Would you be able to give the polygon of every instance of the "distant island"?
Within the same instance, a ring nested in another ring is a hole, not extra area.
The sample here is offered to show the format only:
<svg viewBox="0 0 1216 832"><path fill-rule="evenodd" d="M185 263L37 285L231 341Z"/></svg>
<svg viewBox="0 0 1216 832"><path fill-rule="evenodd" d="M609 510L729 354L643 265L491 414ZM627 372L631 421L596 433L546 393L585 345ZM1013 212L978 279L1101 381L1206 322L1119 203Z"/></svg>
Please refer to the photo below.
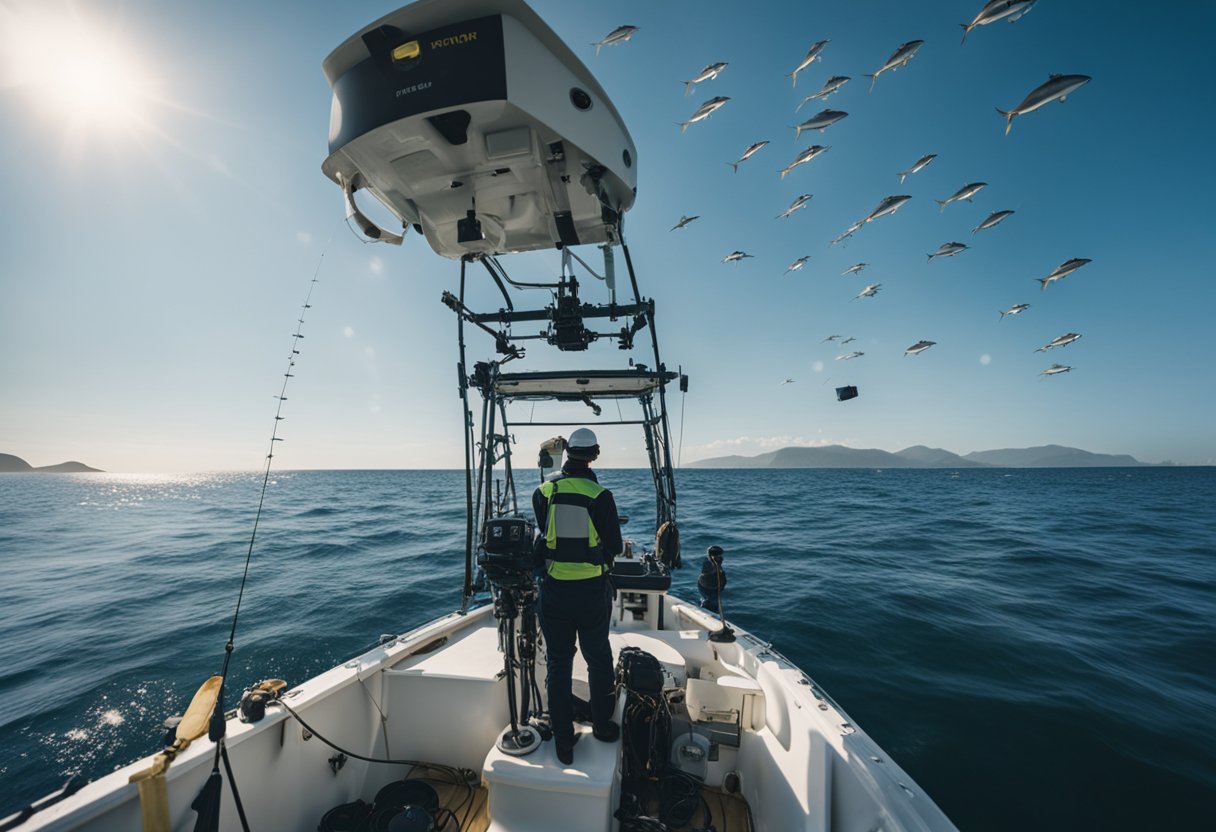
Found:
<svg viewBox="0 0 1216 832"><path fill-rule="evenodd" d="M1143 463L1128 455L1099 454L1058 445L979 451L960 456L947 450L918 445L893 453L877 449L859 449L836 445L819 447L789 447L751 457L736 455L712 458L689 463L687 467L704 468L990 468L1149 467L1152 463Z"/></svg>
<svg viewBox="0 0 1216 832"><path fill-rule="evenodd" d="M23 459L14 455L0 453L0 473L27 473L34 472L57 473L74 473L103 472L99 469L93 468L82 463L74 461L70 461L48 466L34 467Z"/></svg>

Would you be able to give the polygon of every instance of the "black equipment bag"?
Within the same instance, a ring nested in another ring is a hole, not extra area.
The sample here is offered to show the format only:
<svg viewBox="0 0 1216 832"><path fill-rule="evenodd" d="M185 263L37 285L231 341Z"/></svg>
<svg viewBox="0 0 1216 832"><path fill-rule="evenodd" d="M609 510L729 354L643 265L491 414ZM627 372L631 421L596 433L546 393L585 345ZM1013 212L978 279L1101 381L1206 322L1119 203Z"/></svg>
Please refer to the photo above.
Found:
<svg viewBox="0 0 1216 832"><path fill-rule="evenodd" d="M664 685L663 667L654 656L636 647L623 647L619 653L616 671L618 683L628 692L636 695L656 697L661 695Z"/></svg>

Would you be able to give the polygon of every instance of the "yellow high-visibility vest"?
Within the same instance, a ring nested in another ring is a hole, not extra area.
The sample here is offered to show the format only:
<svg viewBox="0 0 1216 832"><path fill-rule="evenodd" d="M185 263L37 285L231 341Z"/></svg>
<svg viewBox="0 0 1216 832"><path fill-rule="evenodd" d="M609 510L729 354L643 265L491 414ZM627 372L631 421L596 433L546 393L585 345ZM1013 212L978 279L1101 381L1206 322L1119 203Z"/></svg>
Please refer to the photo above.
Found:
<svg viewBox="0 0 1216 832"><path fill-rule="evenodd" d="M556 580L579 580L599 576L605 571L599 534L590 515L591 504L605 489L594 481L579 477L565 477L541 484L540 491L548 502L545 538L547 573Z"/></svg>

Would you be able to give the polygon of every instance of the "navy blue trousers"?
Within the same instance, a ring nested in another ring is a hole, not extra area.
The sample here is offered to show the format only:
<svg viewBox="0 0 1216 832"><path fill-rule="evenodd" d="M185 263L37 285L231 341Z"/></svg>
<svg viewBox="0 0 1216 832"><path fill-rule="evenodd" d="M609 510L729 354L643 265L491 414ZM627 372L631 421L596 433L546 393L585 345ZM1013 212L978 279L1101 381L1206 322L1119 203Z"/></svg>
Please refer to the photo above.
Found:
<svg viewBox="0 0 1216 832"><path fill-rule="evenodd" d="M562 581L546 576L541 589L540 620L547 653L547 698L555 742L558 747L566 749L573 747L572 669L576 640L587 664L592 718L596 725L611 721L615 705L613 657L608 637L611 611L611 589L605 576L575 581Z"/></svg>

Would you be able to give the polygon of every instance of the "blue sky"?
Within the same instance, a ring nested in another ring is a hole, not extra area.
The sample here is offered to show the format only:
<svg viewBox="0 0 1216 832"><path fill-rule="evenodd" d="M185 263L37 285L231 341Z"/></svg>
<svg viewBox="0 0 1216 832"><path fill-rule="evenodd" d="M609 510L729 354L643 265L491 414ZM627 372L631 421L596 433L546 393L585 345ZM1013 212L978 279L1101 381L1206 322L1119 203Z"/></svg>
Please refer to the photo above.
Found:
<svg viewBox="0 0 1216 832"><path fill-rule="evenodd" d="M1195 3L1158 15L1147 5L1041 2L1021 21L976 28L961 46L959 22L974 18L983 2L770 3L588 2L538 0L532 5L590 66L622 112L638 148L639 196L625 226L644 292L656 298L664 358L692 376L681 445L683 460L814 443L897 449L921 443L958 451L1058 443L1157 461L1216 463L1216 374L1211 370L1214 240L1208 208L1216 178L1210 156L1216 7ZM457 267L412 236L402 248L363 244L346 228L338 189L323 177L330 95L319 62L348 35L395 7L390 3L0 2L0 154L6 171L0 218L0 449L41 465L74 458L115 472L259 468L300 304L321 264L282 432L282 467L457 467L462 461L453 319L437 298L456 283ZM1056 71L1094 77L1068 99L1017 119L1008 138L999 114ZM834 248L828 242L891 193L914 199ZM640 444L632 434L605 432L606 465L640 465ZM900 44L916 38L926 43L908 66L882 76L871 94L866 80ZM553 277L558 257L545 252L504 261L516 277ZM849 118L795 142L792 125L827 105ZM1094 261L1043 293L1035 280L1073 256ZM714 94L732 100L682 136L676 124ZM109 71L60 76L65 54L84 50ZM793 112L800 100L838 73L854 79L836 95ZM623 23L641 27L632 41L595 54L589 44ZM776 173L809 143L833 149L781 180ZM730 65L686 98L680 82L715 60ZM830 44L792 89L787 77L814 41ZM863 357L844 363L823 336L853 336ZM934 204L972 180L990 183L971 203ZM956 257L926 264L926 254L954 239L973 247ZM999 227L972 235L970 229L999 208L1017 212ZM896 173L929 152L939 158L900 187ZM726 163L763 138L772 142L733 174ZM801 193L814 194L808 207L785 220L773 218ZM1070 330L1084 337L1047 354L1034 349ZM857 384L860 398L837 404L832 387ZM920 356L903 358L903 349L922 338L938 344ZM1053 379L1037 375L1055 360L1076 369ZM849 300L871 281L884 287L875 298ZM618 361L622 355L606 344L589 361ZM719 262L735 248L755 255L737 265ZM687 229L667 231L683 213L702 216ZM1017 318L997 318L1015 302L1032 306ZM861 260L872 265L858 277L840 273ZM785 267L804 254L809 265L786 277Z"/></svg>

